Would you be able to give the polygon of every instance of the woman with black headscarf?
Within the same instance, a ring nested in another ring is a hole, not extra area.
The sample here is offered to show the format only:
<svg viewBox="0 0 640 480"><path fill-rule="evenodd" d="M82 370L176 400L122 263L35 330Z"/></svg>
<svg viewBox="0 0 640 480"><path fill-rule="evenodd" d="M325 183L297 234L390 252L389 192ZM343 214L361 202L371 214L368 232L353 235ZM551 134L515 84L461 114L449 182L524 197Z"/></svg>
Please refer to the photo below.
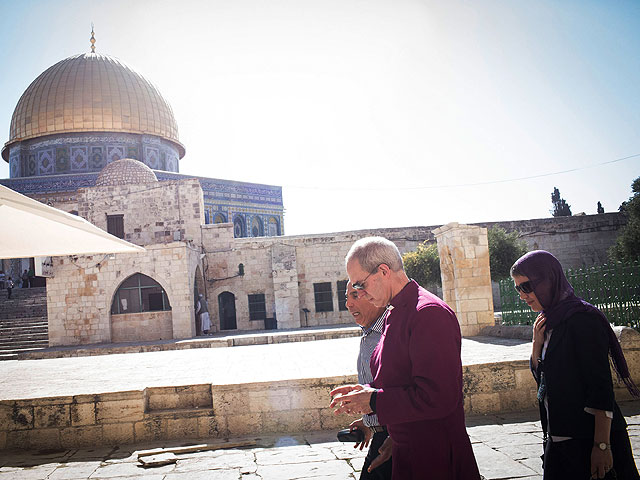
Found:
<svg viewBox="0 0 640 480"><path fill-rule="evenodd" d="M545 440L545 450L543 460L544 480L568 479L615 478L622 480L640 478L635 465L624 419L615 401L609 362L609 354L616 371L633 395L637 396L638 392L631 380L625 359L617 338L604 314L594 306L577 297L568 281L558 260L548 252L539 250L528 253L516 261L511 269L511 275L521 298L536 312L540 312L533 326L533 341L531 367L538 386L538 397Z"/></svg>

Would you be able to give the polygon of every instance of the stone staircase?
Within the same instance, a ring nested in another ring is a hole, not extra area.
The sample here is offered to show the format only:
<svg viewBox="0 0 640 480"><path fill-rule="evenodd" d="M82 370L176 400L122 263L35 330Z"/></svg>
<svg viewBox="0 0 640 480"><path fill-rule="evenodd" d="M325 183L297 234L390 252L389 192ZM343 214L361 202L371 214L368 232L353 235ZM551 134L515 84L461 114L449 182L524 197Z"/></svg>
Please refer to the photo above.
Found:
<svg viewBox="0 0 640 480"><path fill-rule="evenodd" d="M48 332L46 291L45 287L26 289L14 288L12 292L12 299L7 299L7 290L0 290L0 360L7 360L16 359L19 353L32 351L48 347Z"/></svg>

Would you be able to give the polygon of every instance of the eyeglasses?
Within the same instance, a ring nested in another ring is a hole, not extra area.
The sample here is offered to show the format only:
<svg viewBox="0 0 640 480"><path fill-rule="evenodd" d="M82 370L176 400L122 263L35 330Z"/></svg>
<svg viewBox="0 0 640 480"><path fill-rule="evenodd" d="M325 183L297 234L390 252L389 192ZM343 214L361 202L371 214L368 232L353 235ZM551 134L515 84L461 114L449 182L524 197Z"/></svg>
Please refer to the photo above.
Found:
<svg viewBox="0 0 640 480"><path fill-rule="evenodd" d="M527 281L515 286L515 289L519 292L521 292L525 294L529 294L533 292L533 288L530 281Z"/></svg>
<svg viewBox="0 0 640 480"><path fill-rule="evenodd" d="M357 282L353 283L352 285L353 289L357 290L365 290L365 283L371 275L377 273L379 268L382 264L378 264L375 268L364 280Z"/></svg>

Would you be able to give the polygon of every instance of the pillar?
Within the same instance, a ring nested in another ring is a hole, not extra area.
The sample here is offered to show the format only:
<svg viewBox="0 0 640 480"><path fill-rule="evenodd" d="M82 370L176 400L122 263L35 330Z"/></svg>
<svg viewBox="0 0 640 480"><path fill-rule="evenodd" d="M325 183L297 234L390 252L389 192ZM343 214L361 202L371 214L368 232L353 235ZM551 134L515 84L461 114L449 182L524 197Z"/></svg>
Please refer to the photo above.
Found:
<svg viewBox="0 0 640 480"><path fill-rule="evenodd" d="M298 280L296 250L294 246L279 244L274 244L271 251L272 257L272 268L275 308L278 329L295 328L300 328L300 314Z"/></svg>
<svg viewBox="0 0 640 480"><path fill-rule="evenodd" d="M443 293L443 299L456 313L463 337L478 335L483 327L495 324L494 318L488 244L487 229L482 227L450 223L432 231L436 238L440 262Z"/></svg>

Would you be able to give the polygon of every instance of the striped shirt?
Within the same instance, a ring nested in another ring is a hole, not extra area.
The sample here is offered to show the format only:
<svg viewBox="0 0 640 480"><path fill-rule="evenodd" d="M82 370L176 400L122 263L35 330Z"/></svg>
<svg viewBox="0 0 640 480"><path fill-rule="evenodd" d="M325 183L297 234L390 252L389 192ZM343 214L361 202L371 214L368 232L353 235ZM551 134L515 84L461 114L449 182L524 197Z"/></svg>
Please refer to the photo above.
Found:
<svg viewBox="0 0 640 480"><path fill-rule="evenodd" d="M369 384L374 380L370 368L370 360L374 350L380 340L384 327L386 312L386 311L368 328L361 327L363 331L361 338L360 347L357 365L358 379L358 384ZM377 415L372 415L364 414L363 419L365 426L379 426Z"/></svg>

